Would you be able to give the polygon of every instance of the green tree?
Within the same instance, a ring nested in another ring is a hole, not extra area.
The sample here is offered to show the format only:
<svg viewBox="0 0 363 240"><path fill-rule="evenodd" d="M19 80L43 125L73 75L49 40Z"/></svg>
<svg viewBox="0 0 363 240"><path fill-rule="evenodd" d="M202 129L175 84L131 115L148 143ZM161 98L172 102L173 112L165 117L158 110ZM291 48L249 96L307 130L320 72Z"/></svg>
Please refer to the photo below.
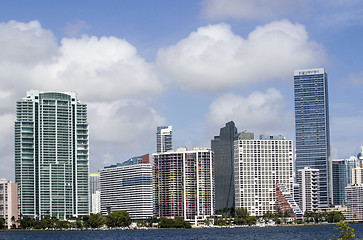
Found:
<svg viewBox="0 0 363 240"><path fill-rule="evenodd" d="M338 240L350 240L355 238L354 229L350 227L348 223L344 221L340 221L338 224L338 227L335 227L336 230L340 231ZM336 239L336 237L337 236L333 235L333 239Z"/></svg>
<svg viewBox="0 0 363 240"><path fill-rule="evenodd" d="M119 211L116 211L111 213L106 216L106 225L109 227L126 227L130 225L131 224L131 220L127 211L123 210Z"/></svg>
<svg viewBox="0 0 363 240"><path fill-rule="evenodd" d="M90 215L86 216L83 217L83 221L86 227L95 228L99 228L103 226L105 222L105 220L101 213L93 214L92 212Z"/></svg>
<svg viewBox="0 0 363 240"><path fill-rule="evenodd" d="M324 216L326 220L330 223L340 222L341 221L345 219L341 212L335 211L331 211L333 212L327 212Z"/></svg>
<svg viewBox="0 0 363 240"><path fill-rule="evenodd" d="M248 220L250 216L249 215L248 210L245 208L239 208L235 209L235 215L234 222L239 225L246 224L248 224Z"/></svg>
<svg viewBox="0 0 363 240"><path fill-rule="evenodd" d="M5 227L5 219L1 218L0 219L0 229L6 228Z"/></svg>

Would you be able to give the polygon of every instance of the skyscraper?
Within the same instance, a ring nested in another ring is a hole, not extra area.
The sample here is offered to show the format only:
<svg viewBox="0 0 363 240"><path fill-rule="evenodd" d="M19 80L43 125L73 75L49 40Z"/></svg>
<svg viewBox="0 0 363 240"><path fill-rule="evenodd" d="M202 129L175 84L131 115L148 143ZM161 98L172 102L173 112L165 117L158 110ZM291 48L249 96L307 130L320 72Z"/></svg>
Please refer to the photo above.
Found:
<svg viewBox="0 0 363 240"><path fill-rule="evenodd" d="M157 153L160 153L165 152L169 150L172 150L172 126L161 126L157 127L156 137L157 141Z"/></svg>
<svg viewBox="0 0 363 240"><path fill-rule="evenodd" d="M75 216L89 215L88 192L89 152L88 148L89 144L87 114L87 105L80 102L74 92L46 92L35 90L27 91L27 96L21 100L17 102L15 128L15 179L19 186L20 212L24 217L33 217L40 218L44 216L49 216L64 219Z"/></svg>
<svg viewBox="0 0 363 240"><path fill-rule="evenodd" d="M179 148L176 150L172 150L162 153L153 154L154 159L153 174L153 187L154 216L161 217L182 217L186 220L202 219L206 217L214 214L214 185L213 162L213 153L210 149L194 148L190 151L185 148Z"/></svg>
<svg viewBox="0 0 363 240"><path fill-rule="evenodd" d="M246 132L242 132L235 141L234 163L235 189L235 208L246 208L251 216L261 216L268 212L276 213L278 208L276 190L277 184L282 184L287 191L293 194L293 147L292 140L287 140L282 136L261 136L258 140L253 138L253 134Z"/></svg>
<svg viewBox="0 0 363 240"><path fill-rule="evenodd" d="M99 213L101 212L100 203L101 199L99 198L101 197L100 190L100 174L98 173L90 173L89 176L89 197L90 213L95 213L93 214Z"/></svg>
<svg viewBox="0 0 363 240"><path fill-rule="evenodd" d="M215 206L217 210L234 207L234 172L233 168L234 156L234 141L237 135L237 129L233 121L229 121L231 122L226 123L226 126L220 129L220 136L215 136L211 143L211 148L214 153L215 180L215 197L216 201Z"/></svg>
<svg viewBox="0 0 363 240"><path fill-rule="evenodd" d="M330 144L329 123L328 100L328 96L327 75L323 68L318 69L300 70L294 72L295 111L296 145L296 168L297 172L305 167L310 167L319 170L320 207L328 207L331 196L330 168Z"/></svg>
<svg viewBox="0 0 363 240"><path fill-rule="evenodd" d="M346 199L345 188L347 185L347 178L346 174L347 174L346 166L346 162L343 158L338 160L332 160L332 180L333 190L332 188L333 194L333 205L340 205L340 206L344 205L344 203Z"/></svg>

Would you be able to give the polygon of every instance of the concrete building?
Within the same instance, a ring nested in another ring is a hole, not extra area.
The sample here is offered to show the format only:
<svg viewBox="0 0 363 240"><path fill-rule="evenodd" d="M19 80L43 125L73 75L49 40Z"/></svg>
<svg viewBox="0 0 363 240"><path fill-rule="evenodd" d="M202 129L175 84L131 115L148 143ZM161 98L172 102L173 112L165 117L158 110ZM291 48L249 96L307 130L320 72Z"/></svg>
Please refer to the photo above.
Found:
<svg viewBox="0 0 363 240"><path fill-rule="evenodd" d="M362 167L360 163L360 161L357 157L353 156L349 157L351 158L346 159L346 168L347 174L346 172L347 180L347 184L352 184L352 172L353 168L355 168Z"/></svg>
<svg viewBox="0 0 363 240"><path fill-rule="evenodd" d="M3 218L5 221L6 227L10 229L13 225L18 226L17 221L19 216L18 205L18 186L17 184L7 180L3 178L0 178L0 218Z"/></svg>
<svg viewBox="0 0 363 240"><path fill-rule="evenodd" d="M143 220L153 216L152 186L152 168L149 162L149 154L132 158L124 162L105 167L106 168L100 170L101 206L101 214L106 215L117 210L125 210L129 213L131 220Z"/></svg>
<svg viewBox="0 0 363 240"><path fill-rule="evenodd" d="M362 185L363 181L363 168L361 167L357 167L359 168L353 168L352 171L352 185Z"/></svg>
<svg viewBox="0 0 363 240"><path fill-rule="evenodd" d="M51 92L32 90L27 92L27 96L16 103L15 140L15 179L19 186L20 212L23 217L40 218L47 216L56 217L60 219L65 219L89 214L88 182L89 164L89 138L87 116L87 105L80 102L74 92Z"/></svg>
<svg viewBox="0 0 363 240"><path fill-rule="evenodd" d="M330 142L329 119L328 94L327 75L322 67L317 69L297 70L294 74L295 111L296 145L296 168L297 172L305 167L309 167L313 169L319 169L319 180L320 206L325 208L329 205L332 195L331 188L332 190L330 171Z"/></svg>
<svg viewBox="0 0 363 240"><path fill-rule="evenodd" d="M333 160L332 163L332 170L333 198L333 205L337 206L337 204L341 206L345 204L346 196L345 192L345 188L347 185L347 181L346 176L347 172L346 167L346 162L343 158L338 160Z"/></svg>
<svg viewBox="0 0 363 240"><path fill-rule="evenodd" d="M95 213L93 214L99 213L101 212L100 203L100 174L98 173L90 173L89 176L89 191L90 213Z"/></svg>
<svg viewBox="0 0 363 240"><path fill-rule="evenodd" d="M182 217L186 220L193 221L197 219L201 219L214 214L214 183L213 160L213 153L210 149L194 148L190 151L185 148L179 148L176 150L172 150L162 153L153 154L154 159L153 174L153 184L154 216L159 217Z"/></svg>
<svg viewBox="0 0 363 240"><path fill-rule="evenodd" d="M226 123L226 126L220 129L220 136L215 136L211 143L211 148L214 153L215 182L215 209L218 210L225 208L230 208L234 207L234 172L233 168L234 158L234 141L237 135L237 129L233 121Z"/></svg>
<svg viewBox="0 0 363 240"><path fill-rule="evenodd" d="M283 213L287 213L291 218L296 219L303 219L303 213L298 205L294 199L292 193L286 189L284 185L282 184L277 184L276 189L277 200L278 212Z"/></svg>
<svg viewBox="0 0 363 240"><path fill-rule="evenodd" d="M276 213L278 209L277 201L276 188L277 184L283 184L288 191L292 193L294 180L293 177L293 144L292 140L286 140L281 136L262 136L257 140L253 139L253 134L247 134L247 132L240 133L235 143L234 164L235 186L235 208L246 208L251 216L261 216L268 212Z"/></svg>
<svg viewBox="0 0 363 240"><path fill-rule="evenodd" d="M350 185L346 187L347 205L347 211L345 216L347 220L358 220L362 221L363 219L363 185L361 184L359 185Z"/></svg>
<svg viewBox="0 0 363 240"><path fill-rule="evenodd" d="M298 180L300 191L299 190L300 200L299 205L302 212L309 211L318 211L319 207L319 196L320 198L319 189L319 178L320 174L319 173L319 169L312 169L308 167L304 167L304 169L300 169L298 175Z"/></svg>
<svg viewBox="0 0 363 240"><path fill-rule="evenodd" d="M172 126L159 126L158 128L157 126L156 139L157 153L160 153L172 150L172 130L173 130Z"/></svg>

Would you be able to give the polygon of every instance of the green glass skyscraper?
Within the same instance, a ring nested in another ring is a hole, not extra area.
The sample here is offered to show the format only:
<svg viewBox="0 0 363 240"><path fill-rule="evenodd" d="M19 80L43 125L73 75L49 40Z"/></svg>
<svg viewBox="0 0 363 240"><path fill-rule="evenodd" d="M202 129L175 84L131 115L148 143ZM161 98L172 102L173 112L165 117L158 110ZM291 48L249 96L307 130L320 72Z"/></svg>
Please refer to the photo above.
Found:
<svg viewBox="0 0 363 240"><path fill-rule="evenodd" d="M328 96L327 75L323 68L318 69L300 70L294 72L295 109L296 146L296 173L300 169L307 167L315 169L319 169L319 181L320 203L320 207L328 207L331 192L329 171L330 153L329 115L328 102Z"/></svg>
<svg viewBox="0 0 363 240"><path fill-rule="evenodd" d="M56 217L60 219L65 219L89 214L88 193L89 153L88 146L89 146L87 114L87 105L80 102L74 92L44 92L36 90L27 91L27 96L21 100L17 102L15 128L15 180L19 184L20 212L23 217L30 217L41 218L45 216Z"/></svg>

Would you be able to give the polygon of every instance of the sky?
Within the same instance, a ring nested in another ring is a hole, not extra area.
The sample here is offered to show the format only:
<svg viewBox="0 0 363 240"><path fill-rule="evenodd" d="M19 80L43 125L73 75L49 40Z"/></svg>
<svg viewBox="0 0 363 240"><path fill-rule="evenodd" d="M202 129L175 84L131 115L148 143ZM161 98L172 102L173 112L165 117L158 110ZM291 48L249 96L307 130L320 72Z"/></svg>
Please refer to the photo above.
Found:
<svg viewBox="0 0 363 240"><path fill-rule="evenodd" d="M363 2L359 0L198 0L127 0L31 1L21 0L15 1L1 0L0 21L0 177L14 180L14 127L16 102L26 96L28 90L76 92L80 100L88 105L88 116L90 140L90 172L96 172L105 166L156 151L156 127L162 125L173 125L173 147L210 147L211 140L228 121L234 121L239 131L247 130L254 132L256 137L262 134L281 134L295 141L293 77L294 69L324 68L328 75L331 149L332 158L347 158L358 153L363 145L363 94Z"/></svg>

